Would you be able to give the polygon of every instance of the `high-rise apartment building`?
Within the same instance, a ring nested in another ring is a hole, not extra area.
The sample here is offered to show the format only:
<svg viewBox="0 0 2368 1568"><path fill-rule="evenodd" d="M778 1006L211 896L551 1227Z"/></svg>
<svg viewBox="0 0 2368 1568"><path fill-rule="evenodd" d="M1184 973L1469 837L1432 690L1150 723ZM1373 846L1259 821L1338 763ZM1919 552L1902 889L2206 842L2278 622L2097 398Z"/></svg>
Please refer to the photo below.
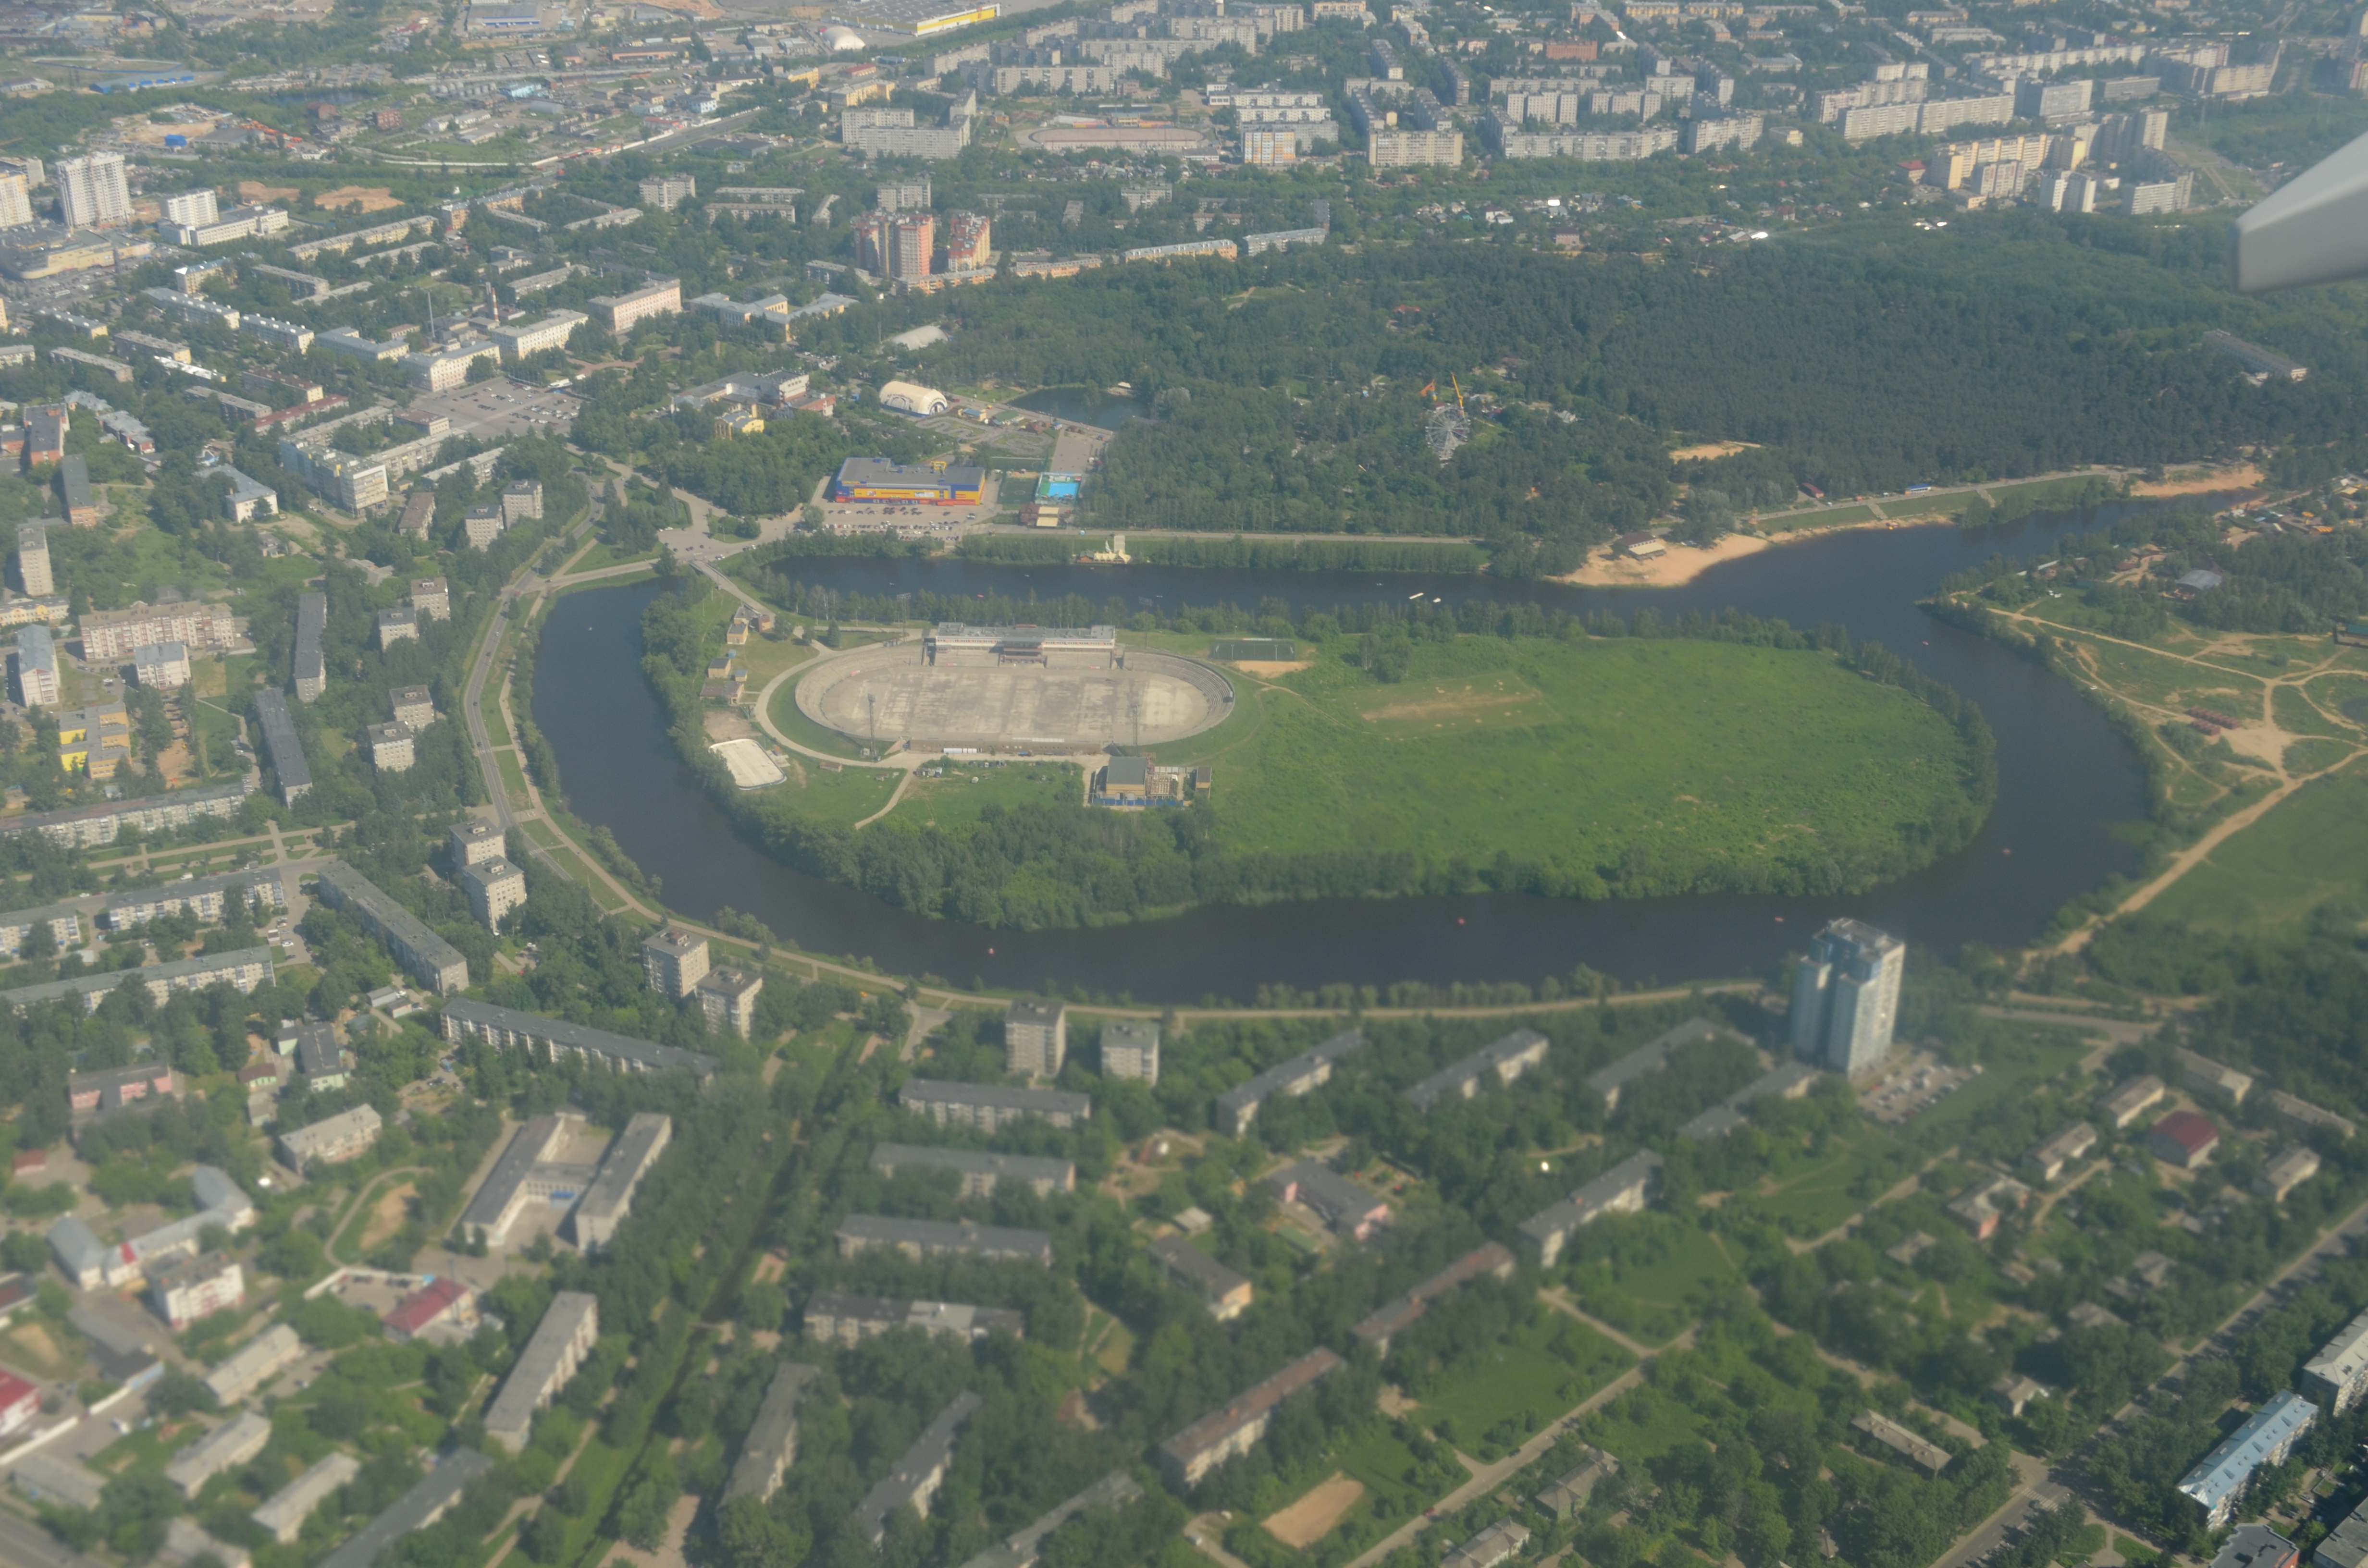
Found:
<svg viewBox="0 0 2368 1568"><path fill-rule="evenodd" d="M1834 920L1813 940L1797 973L1792 1008L1793 1039L1796 1054L1835 1071L1857 1077L1881 1062L1893 1040L1906 949L1896 938L1854 919Z"/></svg>
<svg viewBox="0 0 2368 1568"><path fill-rule="evenodd" d="M949 267L969 267L987 265L991 252L991 222L988 215L965 211L957 211L948 214L947 255Z"/></svg>
<svg viewBox="0 0 2368 1568"><path fill-rule="evenodd" d="M875 274L885 271L885 256L889 248L887 236L891 217L885 212L871 212L859 215L851 222L856 246L856 264L860 268Z"/></svg>
<svg viewBox="0 0 2368 1568"><path fill-rule="evenodd" d="M216 193L210 187L167 197L163 206L167 220L174 224L192 227L214 222L220 218Z"/></svg>
<svg viewBox="0 0 2368 1568"><path fill-rule="evenodd" d="M0 173L0 229L28 225L35 221L28 183L22 174Z"/></svg>
<svg viewBox="0 0 2368 1568"><path fill-rule="evenodd" d="M1065 1060L1065 1004L1059 1002L1019 997L1008 1005L1006 1026L1007 1070L1011 1074L1047 1078L1057 1077Z"/></svg>
<svg viewBox="0 0 2368 1568"><path fill-rule="evenodd" d="M38 523L20 524L17 530L17 552L21 586L27 595L36 597L49 596L54 592L54 582L45 525Z"/></svg>
<svg viewBox="0 0 2368 1568"><path fill-rule="evenodd" d="M63 160L56 165L55 173L60 190L61 214L68 228L103 227L130 222L131 214L124 159L120 153L101 151L86 157Z"/></svg>
<svg viewBox="0 0 2368 1568"><path fill-rule="evenodd" d="M886 276L898 280L919 280L930 276L936 236L936 220L932 212L899 212L890 222L887 233L888 248L884 269Z"/></svg>

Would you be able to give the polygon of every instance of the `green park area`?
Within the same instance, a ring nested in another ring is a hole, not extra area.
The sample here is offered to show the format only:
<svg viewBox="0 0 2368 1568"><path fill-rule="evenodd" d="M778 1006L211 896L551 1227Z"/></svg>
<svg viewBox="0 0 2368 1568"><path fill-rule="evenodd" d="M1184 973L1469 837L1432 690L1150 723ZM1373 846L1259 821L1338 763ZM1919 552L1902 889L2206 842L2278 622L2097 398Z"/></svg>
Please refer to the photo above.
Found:
<svg viewBox="0 0 2368 1568"><path fill-rule="evenodd" d="M1212 765L1219 831L1232 854L1326 860L1379 851L1405 858L1413 881L1449 876L1451 867L1526 863L1531 886L1574 896L1721 889L1799 889L1908 869L1925 859L1930 824L1961 818L1969 800L1967 747L1947 720L1904 692L1870 683L1825 653L1681 640L1466 638L1417 645L1402 679L1382 682L1327 646L1311 666L1271 681L1237 677L1253 712L1174 760Z"/></svg>

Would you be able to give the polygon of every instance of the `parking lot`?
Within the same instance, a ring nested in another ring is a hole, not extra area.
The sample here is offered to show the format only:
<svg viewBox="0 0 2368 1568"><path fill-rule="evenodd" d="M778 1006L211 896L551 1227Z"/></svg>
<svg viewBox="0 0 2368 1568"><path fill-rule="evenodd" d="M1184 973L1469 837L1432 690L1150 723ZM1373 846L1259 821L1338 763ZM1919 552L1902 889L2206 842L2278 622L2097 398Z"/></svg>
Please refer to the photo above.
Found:
<svg viewBox="0 0 2368 1568"><path fill-rule="evenodd" d="M495 442L516 436L566 435L579 407L576 400L561 392L529 388L505 377L438 392L424 392L411 400L411 408L447 416L456 433Z"/></svg>
<svg viewBox="0 0 2368 1568"><path fill-rule="evenodd" d="M894 532L905 537L954 539L994 522L1000 506L998 479L990 474L984 484L981 502L975 506L906 505L882 502L837 503L821 500L825 529L836 532Z"/></svg>

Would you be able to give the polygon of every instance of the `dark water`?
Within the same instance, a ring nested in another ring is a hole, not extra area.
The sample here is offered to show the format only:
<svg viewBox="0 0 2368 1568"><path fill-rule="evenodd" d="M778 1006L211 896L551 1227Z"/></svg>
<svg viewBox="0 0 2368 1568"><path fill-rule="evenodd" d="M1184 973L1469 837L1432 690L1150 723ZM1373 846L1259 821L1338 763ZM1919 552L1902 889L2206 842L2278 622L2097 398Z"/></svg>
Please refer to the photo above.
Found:
<svg viewBox="0 0 2368 1568"><path fill-rule="evenodd" d="M1066 421L1114 429L1143 413L1139 403L1091 387L1056 387L1039 390L1011 401L1011 406L1043 414Z"/></svg>
<svg viewBox="0 0 2368 1568"><path fill-rule="evenodd" d="M1533 980L1585 965L1634 984L1754 973L1797 949L1825 919L1847 912L1934 949L2027 944L2065 902L2137 865L2139 853L2112 831L2143 816L2142 776L2129 746L2073 687L1990 642L1933 620L1914 606L1946 575L1998 552L2046 560L2069 519L2058 517L1972 540L1947 528L1850 532L1773 550L1725 565L1684 589L1587 591L1468 576L995 566L955 560L814 563L802 574L842 591L1120 595L1134 605L1254 604L1271 597L1317 609L1349 602L1522 597L1575 608L1739 609L1806 626L1833 620L1900 653L1978 702L1997 735L2000 789L1992 819L1967 850L1860 897L1702 896L1590 903L1512 895L1310 902L1194 911L1172 920L1100 929L1018 933L930 920L779 866L746 844L680 767L638 667L637 618L657 590L651 584L575 594L554 609L539 654L533 713L555 751L571 806L587 823L608 825L641 867L661 877L667 904L703 918L730 904L809 951L871 958L893 971L1014 988L1058 985L1149 1001L1250 1000L1260 984Z"/></svg>

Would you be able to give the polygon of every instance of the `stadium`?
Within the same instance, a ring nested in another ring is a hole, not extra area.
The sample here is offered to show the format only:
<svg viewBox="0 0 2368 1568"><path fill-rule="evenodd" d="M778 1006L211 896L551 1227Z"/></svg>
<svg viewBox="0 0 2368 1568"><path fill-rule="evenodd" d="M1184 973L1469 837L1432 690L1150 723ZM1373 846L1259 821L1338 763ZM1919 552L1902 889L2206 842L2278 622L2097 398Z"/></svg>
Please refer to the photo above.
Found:
<svg viewBox="0 0 2368 1568"><path fill-rule="evenodd" d="M923 749L1081 751L1164 744L1209 729L1233 711L1233 689L1217 671L1190 659L1118 646L1110 628L1075 630L941 626L918 643L867 649L829 660L799 681L795 699L806 718L867 745L904 740Z"/></svg>

